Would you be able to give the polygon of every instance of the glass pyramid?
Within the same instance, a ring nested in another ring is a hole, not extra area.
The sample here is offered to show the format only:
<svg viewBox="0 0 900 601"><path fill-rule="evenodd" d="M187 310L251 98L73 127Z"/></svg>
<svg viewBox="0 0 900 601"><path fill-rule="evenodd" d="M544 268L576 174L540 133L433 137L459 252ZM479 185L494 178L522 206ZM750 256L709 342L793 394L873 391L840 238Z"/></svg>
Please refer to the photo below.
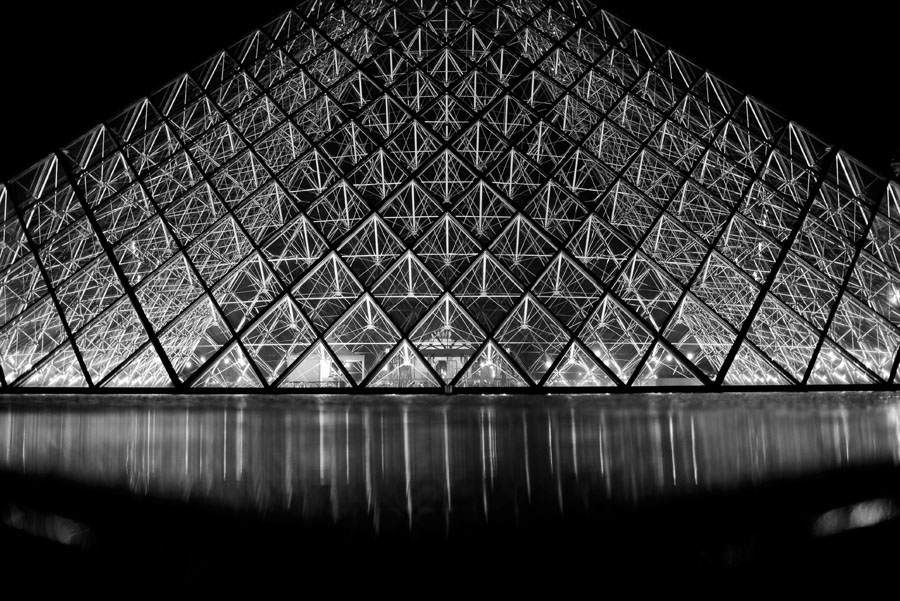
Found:
<svg viewBox="0 0 900 601"><path fill-rule="evenodd" d="M0 384L5 388L186 388L495 390L705 387L875 387L895 384L900 329L900 187L588 1L363 1L344 3L310 2L288 12L0 187Z"/></svg>

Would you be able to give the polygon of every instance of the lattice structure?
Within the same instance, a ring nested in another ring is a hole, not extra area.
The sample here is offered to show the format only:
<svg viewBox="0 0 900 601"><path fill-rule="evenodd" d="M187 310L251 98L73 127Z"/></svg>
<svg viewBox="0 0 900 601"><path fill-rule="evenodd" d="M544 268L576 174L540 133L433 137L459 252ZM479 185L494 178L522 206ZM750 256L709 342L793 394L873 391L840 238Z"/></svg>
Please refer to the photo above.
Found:
<svg viewBox="0 0 900 601"><path fill-rule="evenodd" d="M287 13L0 187L0 383L4 387L352 389L599 388L698 386L887 386L896 384L900 323L900 188L639 31L587 2L361 0L338 5L313 1Z"/></svg>

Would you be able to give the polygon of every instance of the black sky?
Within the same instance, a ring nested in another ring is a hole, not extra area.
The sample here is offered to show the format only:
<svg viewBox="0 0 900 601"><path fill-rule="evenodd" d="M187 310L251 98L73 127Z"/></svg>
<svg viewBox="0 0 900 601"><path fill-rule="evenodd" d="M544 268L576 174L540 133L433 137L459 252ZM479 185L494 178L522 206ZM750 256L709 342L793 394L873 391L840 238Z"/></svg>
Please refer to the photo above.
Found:
<svg viewBox="0 0 900 601"><path fill-rule="evenodd" d="M896 38L898 10L888 2L854 2L837 9L826 3L792 3L788 0L748 2L648 2L613 0L602 4L612 12L716 74L744 92L750 93L827 141L842 148L882 173L887 173L891 155L900 145L900 51ZM204 0L157 0L151 3L133 2L30 3L26 6L0 6L0 178L10 177L152 91L285 10L291 3L258 0L242 5Z"/></svg>

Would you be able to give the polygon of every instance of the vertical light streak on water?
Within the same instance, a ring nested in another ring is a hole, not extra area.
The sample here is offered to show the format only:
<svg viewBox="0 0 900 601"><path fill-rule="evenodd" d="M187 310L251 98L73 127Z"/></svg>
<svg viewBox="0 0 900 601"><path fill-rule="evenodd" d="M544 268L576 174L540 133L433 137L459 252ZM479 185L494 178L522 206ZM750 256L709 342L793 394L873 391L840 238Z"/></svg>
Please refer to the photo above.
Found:
<svg viewBox="0 0 900 601"><path fill-rule="evenodd" d="M895 446L895 453L894 451L895 462L900 462L900 404L894 404L889 411L889 414L893 421L895 433L895 438L894 442Z"/></svg>
<svg viewBox="0 0 900 601"><path fill-rule="evenodd" d="M189 427L190 419L190 410L184 410L184 475L187 481L189 474L189 457L190 435Z"/></svg>
<svg viewBox="0 0 900 601"><path fill-rule="evenodd" d="M496 460L495 431L494 428L494 413L492 408L488 408L486 412L487 416L489 455L490 483L492 492L494 487Z"/></svg>
<svg viewBox="0 0 900 601"><path fill-rule="evenodd" d="M574 407L570 407L571 440L571 444L573 460L573 465L576 482L579 480L579 469L577 445L577 435L575 421Z"/></svg>
<svg viewBox="0 0 900 601"><path fill-rule="evenodd" d="M371 513L372 509L372 477L371 473L372 469L371 462L371 413L369 408L365 408L363 414L364 440L364 463L365 481L366 501L367 513Z"/></svg>
<svg viewBox="0 0 900 601"><path fill-rule="evenodd" d="M553 444L551 450L551 462L555 454L558 467L555 472L557 491L558 504L560 512L563 516L565 512L564 508L562 484L562 476L563 468L559 445L559 436L555 436L553 439ZM548 425L551 425L553 421L552 416L548 410ZM552 436L552 426L550 430Z"/></svg>
<svg viewBox="0 0 900 601"><path fill-rule="evenodd" d="M830 446L834 459L835 465L840 465L842 462L844 452L842 446L839 444L842 437L839 422L834 416L828 423L822 425L823 435L824 437L828 433L825 427L830 424L831 428L830 436L831 436Z"/></svg>
<svg viewBox="0 0 900 601"><path fill-rule="evenodd" d="M555 474L555 469L553 449L553 435L551 423L551 416L549 410L546 412L547 422L548 446L548 453L550 469L551 474Z"/></svg>
<svg viewBox="0 0 900 601"><path fill-rule="evenodd" d="M345 424L345 446L344 450L345 458L345 481L348 485L350 482L350 447L349 424L350 422L349 407L347 407L344 414Z"/></svg>
<svg viewBox="0 0 900 601"><path fill-rule="evenodd" d="M286 412L284 419L285 450L284 457L284 481L286 505L290 508L293 494L293 420L291 412Z"/></svg>
<svg viewBox="0 0 900 601"><path fill-rule="evenodd" d="M148 408L145 415L145 437L144 444L145 448L143 461L142 464L142 469L144 476L144 490L146 493L149 489L151 474L151 464L152 460L151 455L151 438L150 434L151 420L151 410Z"/></svg>
<svg viewBox="0 0 900 601"><path fill-rule="evenodd" d="M846 407L842 407L840 412L843 432L843 448L845 460L848 462L850 461L849 432L849 425L848 412Z"/></svg>
<svg viewBox="0 0 900 601"><path fill-rule="evenodd" d="M208 421L201 418L198 424L199 434L198 457L198 472L201 476L206 474L204 458L205 460L205 455L206 445L205 445Z"/></svg>
<svg viewBox="0 0 900 601"><path fill-rule="evenodd" d="M480 445L481 467L482 498L485 520L488 520L487 477L486 457L484 423L484 414L485 410L482 406L479 410L479 435Z"/></svg>
<svg viewBox="0 0 900 601"><path fill-rule="evenodd" d="M521 413L522 428L523 432L524 458L525 468L526 486L527 498L530 505L531 502L531 477L530 468L529 445L526 413L523 409Z"/></svg>
<svg viewBox="0 0 900 601"><path fill-rule="evenodd" d="M659 412L654 407L650 412L650 421L649 425L654 451L653 461L659 485L663 485L665 481L664 468L665 470L664 452L662 446L662 435Z"/></svg>
<svg viewBox="0 0 900 601"><path fill-rule="evenodd" d="M446 406L442 409L443 429L443 448L444 460L445 482L447 505L447 510L448 518L452 508L452 495L451 486L450 465L449 442L448 410ZM448 525L449 528L449 520Z"/></svg>
<svg viewBox="0 0 900 601"><path fill-rule="evenodd" d="M157 412L152 410L151 414L150 438L149 447L150 449L149 472L148 481L155 475L156 461L155 463L156 449L156 445L155 443Z"/></svg>
<svg viewBox="0 0 900 601"><path fill-rule="evenodd" d="M692 415L690 419L691 439L692 467L693 473L693 481L696 486L698 483L698 469L697 462L696 439L694 418Z"/></svg>
<svg viewBox="0 0 900 601"><path fill-rule="evenodd" d="M383 475L385 471L385 446L384 442L385 438L384 421L384 413L382 409L379 414L379 428L380 437L379 435L380 457L380 474Z"/></svg>
<svg viewBox="0 0 900 601"><path fill-rule="evenodd" d="M223 410L223 418L224 422L223 431L223 443L222 447L223 465L222 475L223 481L227 481L228 457L228 425L229 411L227 408Z"/></svg>
<svg viewBox="0 0 900 601"><path fill-rule="evenodd" d="M404 405L402 409L403 441L403 451L405 486L406 505L410 529L412 528L413 516L412 505L411 482L409 436L408 407Z"/></svg>
<svg viewBox="0 0 900 601"><path fill-rule="evenodd" d="M325 459L324 436L324 408L320 403L317 408L318 410L318 417L317 421L318 429L318 447L319 469L319 483L324 485L325 479Z"/></svg>
<svg viewBox="0 0 900 601"><path fill-rule="evenodd" d="M673 417L671 411L668 416L669 443L671 463L673 486L677 486L677 479L675 454Z"/></svg>
<svg viewBox="0 0 900 601"><path fill-rule="evenodd" d="M26 441L30 428L28 427L33 421L33 415L27 416L23 425L24 426L22 432L20 450L20 459L23 472L27 473L27 466L26 457L27 453L26 448Z"/></svg>
<svg viewBox="0 0 900 601"><path fill-rule="evenodd" d="M5 449L5 463L8 467L10 461L11 451L12 416L11 414L12 410L11 406L7 408L6 417L6 431L5 436L6 440Z"/></svg>
<svg viewBox="0 0 900 601"><path fill-rule="evenodd" d="M333 521L337 522L340 511L339 506L340 502L339 489L340 480L338 474L340 468L338 454L338 436L340 435L339 422L338 424L339 415L333 408L330 412L329 426L328 430L329 436L329 479L330 485L329 490Z"/></svg>
<svg viewBox="0 0 900 601"><path fill-rule="evenodd" d="M604 435L605 423L605 417L601 414L598 423L598 438L599 460L599 465L600 473L606 475L605 439Z"/></svg>
<svg viewBox="0 0 900 601"><path fill-rule="evenodd" d="M240 481L243 476L243 457L244 435L244 410L242 406L238 410L237 421L236 444L236 479Z"/></svg>

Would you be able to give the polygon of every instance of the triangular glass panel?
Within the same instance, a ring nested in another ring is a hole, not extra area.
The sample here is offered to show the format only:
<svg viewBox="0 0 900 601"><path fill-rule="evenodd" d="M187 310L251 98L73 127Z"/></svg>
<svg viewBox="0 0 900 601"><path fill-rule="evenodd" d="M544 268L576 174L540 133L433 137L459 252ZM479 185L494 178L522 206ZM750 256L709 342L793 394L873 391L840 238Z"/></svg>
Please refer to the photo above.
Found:
<svg viewBox="0 0 900 601"><path fill-rule="evenodd" d="M446 285L453 282L479 252L479 245L460 223L449 214L445 214L425 235L421 237L415 247L415 253L429 269L435 275Z"/></svg>
<svg viewBox="0 0 900 601"><path fill-rule="evenodd" d="M601 362L624 383L628 382L637 365L653 340L651 333L623 308L609 297L605 297L599 308L584 326L579 337Z"/></svg>
<svg viewBox="0 0 900 601"><path fill-rule="evenodd" d="M419 323L408 337L446 383L450 383L472 354L484 340L485 335L481 329L452 296L446 294Z"/></svg>
<svg viewBox="0 0 900 601"><path fill-rule="evenodd" d="M265 309L273 298L282 291L281 285L258 254L249 259L213 290L213 294L226 317L236 331L242 329L245 324L257 316L261 311Z"/></svg>
<svg viewBox="0 0 900 601"><path fill-rule="evenodd" d="M33 256L28 256L0 274L0 326L4 325L29 307L47 292L47 285L41 273Z"/></svg>
<svg viewBox="0 0 900 601"><path fill-rule="evenodd" d="M373 101L364 112L361 118L362 124L366 126L373 137L384 139L388 138L405 124L407 119L407 114L398 103L385 94Z"/></svg>
<svg viewBox="0 0 900 601"><path fill-rule="evenodd" d="M309 221L301 214L274 236L270 240L263 248L263 253L285 282L293 282L324 254L327 247L324 241Z"/></svg>
<svg viewBox="0 0 900 601"><path fill-rule="evenodd" d="M160 341L173 367L183 382L187 379L227 342L231 334L208 297L204 297L199 301L161 334Z"/></svg>
<svg viewBox="0 0 900 601"><path fill-rule="evenodd" d="M516 207L524 206L533 196L537 190L546 180L547 176L523 154L513 149L499 160L488 175L488 180L504 193Z"/></svg>
<svg viewBox="0 0 900 601"><path fill-rule="evenodd" d="M349 231L367 215L369 210L366 204L346 182L341 181L311 204L306 211L307 215L330 242L334 242Z"/></svg>
<svg viewBox="0 0 900 601"><path fill-rule="evenodd" d="M490 246L493 254L502 261L509 270L518 277L519 281L527 286L531 284L547 263L556 250L552 242L535 226L521 214L517 214Z"/></svg>
<svg viewBox="0 0 900 601"><path fill-rule="evenodd" d="M525 131L534 118L533 113L519 101L508 95L495 102L484 116L485 121L496 129L509 141L515 141L521 133Z"/></svg>
<svg viewBox="0 0 900 601"><path fill-rule="evenodd" d="M476 356L471 360L468 367L459 377L455 385L459 387L494 388L525 387L528 385L523 377L512 365L497 347L493 341L489 341Z"/></svg>
<svg viewBox="0 0 900 601"><path fill-rule="evenodd" d="M754 347L750 341L745 340L736 355L731 367L725 376L724 384L740 386L779 385L787 385L795 383L790 377L758 351Z"/></svg>
<svg viewBox="0 0 900 601"><path fill-rule="evenodd" d="M147 341L147 333L128 299L123 298L85 327L77 336L75 341L92 380L98 382Z"/></svg>
<svg viewBox="0 0 900 601"><path fill-rule="evenodd" d="M402 341L395 349L369 383L367 388L437 388L440 384L426 366L424 362L412 346L406 341Z"/></svg>
<svg viewBox="0 0 900 601"><path fill-rule="evenodd" d="M234 214L247 231L251 239L258 245L266 244L271 235L282 227L298 214L298 210L296 206L283 189L273 182L256 193L234 210Z"/></svg>
<svg viewBox="0 0 900 601"><path fill-rule="evenodd" d="M664 213L649 232L641 247L643 251L660 265L665 267L666 271L683 284L687 284L695 273L707 254L708 248L701 240L687 232L668 214Z"/></svg>
<svg viewBox="0 0 900 601"><path fill-rule="evenodd" d="M422 120L440 135L448 138L471 120L471 114L458 102L449 95L444 95L422 112Z"/></svg>
<svg viewBox="0 0 900 601"><path fill-rule="evenodd" d="M632 187L620 180L609 191L596 208L598 214L611 226L618 232L628 237L635 242L639 241L650 228L657 216L661 211L660 207L642 195Z"/></svg>
<svg viewBox="0 0 900 601"><path fill-rule="evenodd" d="M289 168L279 175L278 179L287 191L297 199L301 207L305 209L317 199L335 180L336 174L319 152L314 150L304 155Z"/></svg>
<svg viewBox="0 0 900 601"><path fill-rule="evenodd" d="M436 219L443 213L443 209L416 182L411 182L402 188L396 196L380 209L380 213L393 230L408 242L421 236Z"/></svg>
<svg viewBox="0 0 900 601"><path fill-rule="evenodd" d="M762 304L746 337L798 381L802 381L813 351L817 344L819 335L797 317L792 311L776 300L769 293Z"/></svg>
<svg viewBox="0 0 900 601"><path fill-rule="evenodd" d="M242 338L245 348L270 384L308 348L315 339L316 335L294 303L286 297L257 322Z"/></svg>
<svg viewBox="0 0 900 601"><path fill-rule="evenodd" d="M340 388L349 387L350 384L321 341L315 343L303 357L278 384L280 388Z"/></svg>
<svg viewBox="0 0 900 601"><path fill-rule="evenodd" d="M433 63L432 72L435 78L446 87L451 90L453 95L465 106L470 110L477 111L494 99L499 91L499 86L480 71L469 67L460 56L447 50L436 58L438 59Z"/></svg>
<svg viewBox="0 0 900 601"><path fill-rule="evenodd" d="M526 295L498 330L495 337L510 356L514 358L527 374L536 382L540 381L570 337L545 308L532 295Z"/></svg>
<svg viewBox="0 0 900 601"><path fill-rule="evenodd" d="M403 243L379 215L373 215L344 240L338 251L350 267L365 285L371 285L384 271L403 250Z"/></svg>
<svg viewBox="0 0 900 601"><path fill-rule="evenodd" d="M870 385L879 381L862 369L835 345L829 341L825 340L807 381L811 385Z"/></svg>
<svg viewBox="0 0 900 601"><path fill-rule="evenodd" d="M570 240L566 247L570 254L583 264L599 281L609 283L617 272L621 269L632 250L630 243L607 224L591 213Z"/></svg>
<svg viewBox="0 0 900 601"><path fill-rule="evenodd" d="M418 179L438 200L445 204L452 202L475 178L471 171L455 154L448 150L444 150L419 173Z"/></svg>
<svg viewBox="0 0 900 601"><path fill-rule="evenodd" d="M382 308L384 308L402 332L406 333L417 323L424 312L443 291L441 284L434 277L409 250L378 280L371 292Z"/></svg>
<svg viewBox="0 0 900 601"><path fill-rule="evenodd" d="M347 176L348 180L365 200L371 204L376 204L390 195L395 191L398 185L406 179L406 175L395 160L394 153L378 150L354 169L352 173Z"/></svg>
<svg viewBox="0 0 900 601"><path fill-rule="evenodd" d="M420 111L425 106L431 103L440 93L437 86L429 76L418 70L416 70L398 82L391 90L404 104L414 111Z"/></svg>
<svg viewBox="0 0 900 601"><path fill-rule="evenodd" d="M681 386L699 386L703 383L677 356L664 347L661 343L657 343L632 386L676 387Z"/></svg>
<svg viewBox="0 0 900 601"><path fill-rule="evenodd" d="M434 151L439 145L438 141L417 122L413 121L410 125L406 126L393 137L387 147L387 151L411 171L426 163L431 157Z"/></svg>
<svg viewBox="0 0 900 601"><path fill-rule="evenodd" d="M46 298L0 329L0 365L7 382L12 382L23 373L29 370L65 340L66 334L61 320L51 298Z"/></svg>
<svg viewBox="0 0 900 601"><path fill-rule="evenodd" d="M66 343L44 362L33 373L27 377L18 385L25 387L86 387L87 383L70 344Z"/></svg>
<svg viewBox="0 0 900 601"><path fill-rule="evenodd" d="M599 365L591 353L577 342L573 342L560 361L548 377L544 386L549 387L598 387L615 386L616 384Z"/></svg>
<svg viewBox="0 0 900 601"><path fill-rule="evenodd" d="M359 385L396 343L401 335L370 296L365 295L336 322L325 336L327 342L356 383Z"/></svg>
<svg viewBox="0 0 900 601"><path fill-rule="evenodd" d="M312 322L322 331L326 330L362 292L363 288L336 253L331 253L305 276L292 291L294 296Z"/></svg>
<svg viewBox="0 0 900 601"><path fill-rule="evenodd" d="M638 252L628 263L613 286L614 288L629 305L658 328L666 319L673 309L681 294L681 289L678 284L647 257Z"/></svg>
<svg viewBox="0 0 900 601"><path fill-rule="evenodd" d="M479 182L465 193L453 209L453 214L470 234L483 241L492 239L503 227L515 211L504 199L483 182Z"/></svg>
<svg viewBox="0 0 900 601"><path fill-rule="evenodd" d="M834 314L828 334L829 339L840 345L843 349L854 357L868 369L887 381L900 345L900 335L891 324L845 293Z"/></svg>
<svg viewBox="0 0 900 601"><path fill-rule="evenodd" d="M128 387L133 388L172 387L172 382L152 344L147 344L144 349L115 373L102 386L110 388Z"/></svg>
<svg viewBox="0 0 900 601"><path fill-rule="evenodd" d="M574 331L578 328L596 304L603 292L590 275L572 261L565 253L560 253L534 286L533 293L561 322Z"/></svg>
<svg viewBox="0 0 900 601"><path fill-rule="evenodd" d="M192 386L196 387L219 388L231 387L246 388L257 388L261 385L248 360L237 344L235 344L212 364Z"/></svg>
<svg viewBox="0 0 900 601"><path fill-rule="evenodd" d="M724 361L735 341L737 334L716 316L691 295L686 295L664 332L664 338L677 349L691 362L711 380L715 380Z"/></svg>
<svg viewBox="0 0 900 601"><path fill-rule="evenodd" d="M457 281L453 288L453 293L488 332L495 328L522 293L522 289L513 276L508 273L487 251L477 259Z"/></svg>
<svg viewBox="0 0 900 601"><path fill-rule="evenodd" d="M481 122L477 122L456 139L456 148L467 161L481 171L486 171L509 146L504 140Z"/></svg>
<svg viewBox="0 0 900 601"><path fill-rule="evenodd" d="M520 144L524 149L524 154L548 173L552 172L567 153L571 143L566 140L564 136L556 127L545 121L541 120L536 123L523 137Z"/></svg>
<svg viewBox="0 0 900 601"><path fill-rule="evenodd" d="M582 203L592 208L601 198L614 177L613 173L591 154L582 149L578 149L568 158L563 161L558 170L556 176L572 194L576 196Z"/></svg>

